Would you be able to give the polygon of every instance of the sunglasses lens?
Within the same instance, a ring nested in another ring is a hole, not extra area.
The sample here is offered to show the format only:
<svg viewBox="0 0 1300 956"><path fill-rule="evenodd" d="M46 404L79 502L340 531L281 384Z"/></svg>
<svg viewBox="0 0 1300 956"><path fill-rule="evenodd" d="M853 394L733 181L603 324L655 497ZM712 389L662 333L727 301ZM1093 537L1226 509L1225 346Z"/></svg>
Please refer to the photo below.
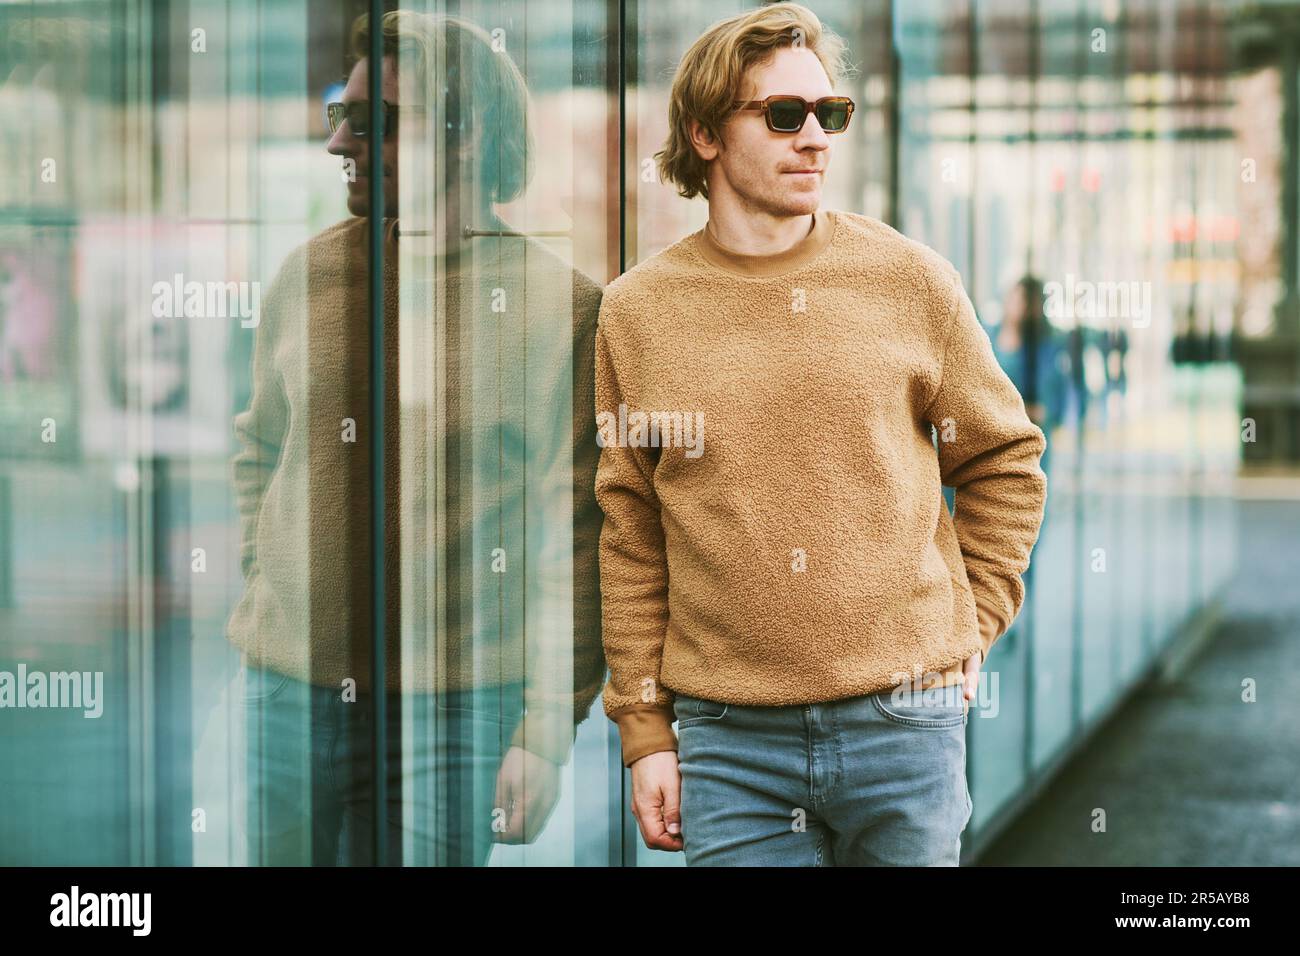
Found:
<svg viewBox="0 0 1300 956"><path fill-rule="evenodd" d="M768 104L768 115L775 130L791 132L799 130L803 123L806 113L802 101L790 100L770 100Z"/></svg>
<svg viewBox="0 0 1300 956"><path fill-rule="evenodd" d="M347 119L354 135L361 137L368 134L369 126L369 103L365 101L355 101L348 104Z"/></svg>
<svg viewBox="0 0 1300 956"><path fill-rule="evenodd" d="M352 135L359 137L367 136L369 129L369 103L365 101L352 101L347 103L335 102L327 105L327 117L331 132L336 132L345 120L348 122Z"/></svg>
<svg viewBox="0 0 1300 956"><path fill-rule="evenodd" d="M849 108L846 100L833 100L819 105L817 112L818 120L823 129L828 132L837 132L842 130L846 127L849 117Z"/></svg>

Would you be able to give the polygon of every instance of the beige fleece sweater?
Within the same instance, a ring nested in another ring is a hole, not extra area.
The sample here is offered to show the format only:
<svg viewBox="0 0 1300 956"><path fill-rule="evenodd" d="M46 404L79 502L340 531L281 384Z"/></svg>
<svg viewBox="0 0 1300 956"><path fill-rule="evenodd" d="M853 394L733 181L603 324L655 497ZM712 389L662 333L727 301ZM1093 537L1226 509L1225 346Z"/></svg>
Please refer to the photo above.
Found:
<svg viewBox="0 0 1300 956"><path fill-rule="evenodd" d="M384 257L386 394L385 399L387 689L417 692L481 691L522 681L526 714L512 742L561 764L603 682L596 552L601 517L593 491L597 455L591 409L594 398L594 333L601 288L534 240L511 236L476 238L437 261L418 255L389 221ZM371 581L368 220L354 217L322 232L290 253L265 297L253 355L251 400L233 421L239 448L231 460L245 587L227 625L227 637L252 663L339 691L347 678L370 691ZM403 356L418 373L402 378ZM409 338L398 336L405 316Z"/></svg>
<svg viewBox="0 0 1300 956"><path fill-rule="evenodd" d="M960 683L963 660L994 645L1024 603L1023 579L1044 513L1047 480L1038 463L1046 442L996 358L954 268L937 253L869 216L823 210L805 239L778 256L744 256L721 247L706 226L615 279L602 296L596 340L597 498L605 514L600 543L603 639L610 675L604 691L604 711L619 726L624 764L677 746L672 703L676 692L739 705L794 705L878 692L909 681L925 687ZM955 515L949 515L940 485L955 487Z"/></svg>

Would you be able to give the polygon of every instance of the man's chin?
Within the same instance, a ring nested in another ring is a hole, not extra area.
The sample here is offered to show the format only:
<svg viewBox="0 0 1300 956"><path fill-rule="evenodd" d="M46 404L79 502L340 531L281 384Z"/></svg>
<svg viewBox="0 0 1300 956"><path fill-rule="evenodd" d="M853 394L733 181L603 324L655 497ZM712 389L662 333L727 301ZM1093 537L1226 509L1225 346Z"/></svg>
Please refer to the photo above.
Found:
<svg viewBox="0 0 1300 956"><path fill-rule="evenodd" d="M788 215L795 216L807 215L816 211L820 208L821 200L820 190L797 193L787 196L786 206Z"/></svg>

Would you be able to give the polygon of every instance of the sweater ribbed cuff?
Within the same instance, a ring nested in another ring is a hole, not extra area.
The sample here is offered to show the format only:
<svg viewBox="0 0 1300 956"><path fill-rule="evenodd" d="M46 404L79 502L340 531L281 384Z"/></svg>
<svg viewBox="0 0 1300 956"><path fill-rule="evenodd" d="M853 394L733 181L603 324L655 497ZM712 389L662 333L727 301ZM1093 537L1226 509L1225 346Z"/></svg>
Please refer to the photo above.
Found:
<svg viewBox="0 0 1300 956"><path fill-rule="evenodd" d="M671 728L675 718L672 705L633 704L609 715L618 725L622 749L622 759L625 767L630 767L636 760L653 753L678 749L677 736Z"/></svg>

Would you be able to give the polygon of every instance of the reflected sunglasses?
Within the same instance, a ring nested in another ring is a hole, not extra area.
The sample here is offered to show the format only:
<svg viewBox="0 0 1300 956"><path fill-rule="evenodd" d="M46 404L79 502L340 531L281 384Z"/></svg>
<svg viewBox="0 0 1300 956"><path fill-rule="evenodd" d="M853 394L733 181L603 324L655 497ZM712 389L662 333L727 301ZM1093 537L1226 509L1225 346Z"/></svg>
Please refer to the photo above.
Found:
<svg viewBox="0 0 1300 956"><path fill-rule="evenodd" d="M736 101L734 105L740 110L762 110L769 130L782 133L795 133L801 130L809 113L815 113L818 122L825 133L842 133L847 127L855 105L849 97L843 96L822 97L813 103L794 95L774 95L762 100Z"/></svg>
<svg viewBox="0 0 1300 956"><path fill-rule="evenodd" d="M328 122L331 133L335 133L346 119L353 135L359 138L368 137L370 126L370 100L355 100L348 102L329 102L326 108ZM425 111L423 107L392 104L387 101L381 101L383 108L381 115L382 130L380 134L385 137L397 129L397 117L399 111L420 113Z"/></svg>

